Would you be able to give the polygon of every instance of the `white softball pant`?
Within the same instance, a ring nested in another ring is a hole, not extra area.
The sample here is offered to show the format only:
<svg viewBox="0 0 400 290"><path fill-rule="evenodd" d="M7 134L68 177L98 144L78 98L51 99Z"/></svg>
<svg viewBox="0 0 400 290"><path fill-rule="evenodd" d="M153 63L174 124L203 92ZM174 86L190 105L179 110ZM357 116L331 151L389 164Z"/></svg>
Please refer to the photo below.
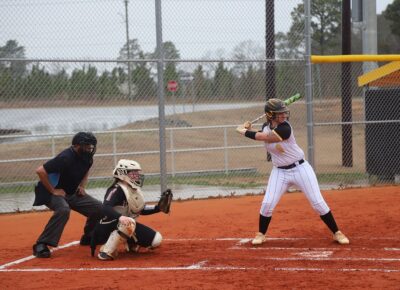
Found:
<svg viewBox="0 0 400 290"><path fill-rule="evenodd" d="M288 190L289 186L294 185L303 192L304 192L313 209L320 215L326 215L330 210L320 191L317 179L314 171L310 164L306 161L305 162L291 169L280 169L274 166L271 172L263 201L261 206L260 213L262 215L268 217L272 216L273 211L283 194Z"/></svg>

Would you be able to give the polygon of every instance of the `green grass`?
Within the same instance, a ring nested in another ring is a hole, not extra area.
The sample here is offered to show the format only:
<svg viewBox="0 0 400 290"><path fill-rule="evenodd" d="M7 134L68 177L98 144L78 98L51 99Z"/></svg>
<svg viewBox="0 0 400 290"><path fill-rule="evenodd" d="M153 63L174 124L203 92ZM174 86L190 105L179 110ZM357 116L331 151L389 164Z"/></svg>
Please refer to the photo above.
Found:
<svg viewBox="0 0 400 290"><path fill-rule="evenodd" d="M368 180L368 174L366 173L324 173L322 174L318 174L317 177L320 184L327 183L332 183L349 184L353 184L358 181L363 180Z"/></svg>
<svg viewBox="0 0 400 290"><path fill-rule="evenodd" d="M232 187L249 188L261 185L263 185L264 178L261 174L254 172L256 173L246 173L246 176L241 173L231 173L227 174L223 173L203 174L199 175L179 176L171 177L173 176L168 176L168 184L190 185L209 186ZM0 194L7 193L14 193L33 192L36 181L31 184L0 186ZM113 183L112 178L108 179L94 179L90 180L87 186L88 189L95 188L107 188ZM160 181L158 176L147 176L145 179L145 185L159 185Z"/></svg>
<svg viewBox="0 0 400 290"><path fill-rule="evenodd" d="M168 184L173 185L184 185L209 186L222 187L251 188L263 186L265 185L266 176L255 171L256 172L234 172L226 174L225 173L195 174L184 176L168 176ZM369 178L367 174L363 173L324 173L317 176L320 184L335 183L346 185L347 184L354 184L361 180L368 180ZM32 182L32 184L0 186L0 194L7 193L14 193L33 192L35 182ZM87 188L107 188L113 183L112 178L108 179L93 179L89 181ZM159 185L160 183L159 176L146 176L145 181L145 185Z"/></svg>

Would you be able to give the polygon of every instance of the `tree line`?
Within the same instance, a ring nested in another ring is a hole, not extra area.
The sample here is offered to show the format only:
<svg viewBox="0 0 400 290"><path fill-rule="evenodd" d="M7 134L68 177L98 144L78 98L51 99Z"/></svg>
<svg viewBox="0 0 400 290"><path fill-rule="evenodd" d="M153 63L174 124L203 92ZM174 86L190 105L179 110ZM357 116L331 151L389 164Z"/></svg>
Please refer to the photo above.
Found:
<svg viewBox="0 0 400 290"><path fill-rule="evenodd" d="M138 39L131 39L121 48L115 67L110 70L99 71L98 66L88 63L72 70L65 68L49 69L42 63L30 63L26 61L25 48L15 40L8 40L4 46L0 46L0 58L19 59L19 61L0 61L0 101L11 101L18 99L43 100L54 99L79 100L121 100L125 99L138 100L156 99L157 91L156 64L149 60L157 58L157 51L146 53L141 49ZM164 84L171 80L177 80L179 88L175 93L166 91L166 96L187 97L203 100L211 97L225 99L263 99L268 82L265 78L265 64L257 62L241 62L233 63L221 61L215 63L199 64L187 71L179 63L166 61L164 69ZM298 4L291 13L292 22L288 33L279 32L275 35L277 88L278 93L303 90L304 76L302 63L294 60L304 60L304 4ZM341 0L314 0L311 6L312 54L341 54ZM400 9L400 0L394 0L378 18L378 50L380 54L396 53L400 43L400 20L398 16ZM231 57L240 60L264 58L265 52L259 45L250 40L239 43L233 50ZM181 60L180 53L173 42L168 41L163 44L165 59ZM361 36L359 30L353 30L352 53L361 53ZM123 62L128 59L137 59L141 62ZM293 61L278 61L289 59Z"/></svg>

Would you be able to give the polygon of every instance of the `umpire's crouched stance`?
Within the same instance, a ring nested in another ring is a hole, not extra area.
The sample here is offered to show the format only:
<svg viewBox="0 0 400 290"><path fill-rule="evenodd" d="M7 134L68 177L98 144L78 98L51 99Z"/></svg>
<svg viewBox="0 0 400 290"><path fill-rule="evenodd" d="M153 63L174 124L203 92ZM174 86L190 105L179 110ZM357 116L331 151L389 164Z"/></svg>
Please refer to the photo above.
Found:
<svg viewBox="0 0 400 290"><path fill-rule="evenodd" d="M85 189L88 179L89 171L93 163L93 157L96 151L97 139L91 132L79 132L72 138L72 146L64 150L54 158L48 161L36 170L40 180L35 188L35 197L34 206L45 205L54 212L41 235L33 246L33 255L39 258L49 258L51 254L48 246L57 247L65 226L69 218L71 209L76 211L87 217L87 221L84 229L84 233L80 241L81 245L89 245L92 232L94 227L101 217L102 207L102 203L98 200L86 194Z"/></svg>

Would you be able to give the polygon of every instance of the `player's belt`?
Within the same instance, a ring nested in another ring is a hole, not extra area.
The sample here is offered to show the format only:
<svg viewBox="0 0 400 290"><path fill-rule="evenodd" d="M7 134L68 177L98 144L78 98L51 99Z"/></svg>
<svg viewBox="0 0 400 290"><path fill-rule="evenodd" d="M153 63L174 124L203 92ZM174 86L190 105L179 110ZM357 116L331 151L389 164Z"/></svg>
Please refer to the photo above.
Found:
<svg viewBox="0 0 400 290"><path fill-rule="evenodd" d="M286 166L277 167L280 169L291 169L303 163L304 163L304 159L303 159L299 160L299 161Z"/></svg>

